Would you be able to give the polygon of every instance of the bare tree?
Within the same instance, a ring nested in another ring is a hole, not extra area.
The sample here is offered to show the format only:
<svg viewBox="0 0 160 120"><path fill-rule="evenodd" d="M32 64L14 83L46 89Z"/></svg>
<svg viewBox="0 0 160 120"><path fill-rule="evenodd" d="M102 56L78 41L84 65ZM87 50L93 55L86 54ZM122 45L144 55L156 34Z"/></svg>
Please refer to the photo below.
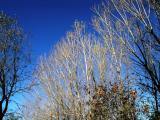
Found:
<svg viewBox="0 0 160 120"><path fill-rule="evenodd" d="M28 57L27 54L24 53L25 49L24 44L24 35L21 28L19 27L18 26L17 21L14 19L1 12L0 15L0 119L2 120L4 117L8 109L9 104L11 101L11 97L15 95L16 93L24 91L26 88L23 83L24 79L27 79L27 76L24 76L27 61Z"/></svg>
<svg viewBox="0 0 160 120"><path fill-rule="evenodd" d="M99 97L95 97L98 89L99 89L98 85L103 85L106 91L107 97L103 105L106 110L102 111L100 107L99 109L105 116L101 115L99 118L115 120L119 118L122 115L120 111L123 111L124 106L128 106L129 104L124 105L124 99L130 103L132 98L130 92L132 92L132 83L130 83L131 75L128 70L129 64L128 58L126 56L127 52L124 51L118 41L111 41L111 39L108 39L108 43L104 45L104 42L99 40L99 38L92 34L87 33L84 24L80 22L75 22L74 30L70 32L56 45L48 56L41 56L39 64L35 73L36 78L40 81L40 85L44 94L45 97L40 97L49 104L48 110L48 117L52 115L52 118L57 120L64 119L68 120L72 119L85 120L89 120L94 119L91 117L96 114L93 109L95 98L99 99ZM131 114L126 111L128 117L131 118ZM121 74L123 70L125 73ZM115 106L113 105L115 102ZM130 109L131 111L134 109ZM117 87L114 86L117 85Z"/></svg>
<svg viewBox="0 0 160 120"><path fill-rule="evenodd" d="M140 77L138 81L136 82L141 86L143 86L143 92L147 90L152 95L153 95L155 102L155 111L159 111L160 84L160 74L159 76L160 70L160 51L159 24L159 11L160 5L158 0L110 0L103 2L100 9L95 9L96 17L93 21L96 29L108 44L108 39L112 40L116 40L115 39L125 46L124 48L130 53L130 57L133 63L134 71L133 73Z"/></svg>

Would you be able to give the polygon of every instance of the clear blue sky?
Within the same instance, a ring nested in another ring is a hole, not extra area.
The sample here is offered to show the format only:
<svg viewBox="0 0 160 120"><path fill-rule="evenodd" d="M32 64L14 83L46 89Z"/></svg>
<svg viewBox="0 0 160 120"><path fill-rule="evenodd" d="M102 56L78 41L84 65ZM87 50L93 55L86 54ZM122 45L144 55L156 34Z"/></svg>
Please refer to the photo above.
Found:
<svg viewBox="0 0 160 120"><path fill-rule="evenodd" d="M59 39L65 35L65 32L71 29L75 19L82 20L86 22L89 22L92 14L91 8L98 3L99 3L100 0L0 0L0 10L1 10L8 14L12 16L16 16L20 24L24 29L25 33L29 33L29 40L32 47L32 54L35 61L39 55L46 53L51 49L52 45L56 43Z"/></svg>

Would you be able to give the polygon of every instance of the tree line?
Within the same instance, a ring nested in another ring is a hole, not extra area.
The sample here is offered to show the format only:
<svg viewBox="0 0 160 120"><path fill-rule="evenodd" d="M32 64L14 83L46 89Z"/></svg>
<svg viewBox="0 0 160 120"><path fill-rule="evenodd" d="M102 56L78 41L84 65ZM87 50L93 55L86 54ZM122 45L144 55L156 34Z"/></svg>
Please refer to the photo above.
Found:
<svg viewBox="0 0 160 120"><path fill-rule="evenodd" d="M39 58L38 64L33 72L33 79L35 79L38 85L32 89L33 94L32 101L30 101L20 110L24 120L31 120L29 119L37 120L136 120L141 119L160 120L160 36L160 4L159 0L108 0L103 2L98 6L93 9L94 15L92 18L92 28L90 31L88 25L81 21L75 21L73 28L73 30L69 31L52 49L48 55L44 55ZM20 55L26 55L19 51L24 50L22 47L24 42L22 40L24 34L19 29L15 29L15 25L10 18L0 14L0 30L2 31L0 35L1 42L0 47L0 64L1 68L0 75L1 92L0 113L1 119L6 114L9 101L11 96L20 91L28 90L33 84L26 86L22 86L19 83L25 75L18 75L22 68L25 69L23 62L20 62Z"/></svg>

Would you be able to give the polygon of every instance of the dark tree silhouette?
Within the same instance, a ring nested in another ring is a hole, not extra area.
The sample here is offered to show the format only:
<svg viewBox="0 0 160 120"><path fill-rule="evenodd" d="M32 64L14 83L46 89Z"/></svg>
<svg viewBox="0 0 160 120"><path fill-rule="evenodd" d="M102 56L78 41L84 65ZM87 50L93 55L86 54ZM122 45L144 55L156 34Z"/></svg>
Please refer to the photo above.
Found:
<svg viewBox="0 0 160 120"><path fill-rule="evenodd" d="M18 25L16 20L8 16L1 12L0 15L0 119L2 120L4 117L8 109L9 104L11 100L11 97L15 95L16 93L21 92L27 89L29 87L25 87L22 83L26 78L24 78L25 71L24 69L26 68L27 64L26 64L29 59L27 58L30 57L26 54L24 54L24 35L21 28Z"/></svg>

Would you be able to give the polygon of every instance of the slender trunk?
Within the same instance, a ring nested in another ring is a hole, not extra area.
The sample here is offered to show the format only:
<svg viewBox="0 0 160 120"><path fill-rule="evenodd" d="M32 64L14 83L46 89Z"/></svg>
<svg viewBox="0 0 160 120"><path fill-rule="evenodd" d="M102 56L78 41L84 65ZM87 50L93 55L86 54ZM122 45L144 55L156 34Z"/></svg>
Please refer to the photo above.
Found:
<svg viewBox="0 0 160 120"><path fill-rule="evenodd" d="M2 103L0 101L0 120L3 120L4 114L3 115Z"/></svg>
<svg viewBox="0 0 160 120"><path fill-rule="evenodd" d="M159 111L158 104L157 91L155 89L155 94L154 92L155 96L154 94L155 98L156 110L157 113Z"/></svg>

